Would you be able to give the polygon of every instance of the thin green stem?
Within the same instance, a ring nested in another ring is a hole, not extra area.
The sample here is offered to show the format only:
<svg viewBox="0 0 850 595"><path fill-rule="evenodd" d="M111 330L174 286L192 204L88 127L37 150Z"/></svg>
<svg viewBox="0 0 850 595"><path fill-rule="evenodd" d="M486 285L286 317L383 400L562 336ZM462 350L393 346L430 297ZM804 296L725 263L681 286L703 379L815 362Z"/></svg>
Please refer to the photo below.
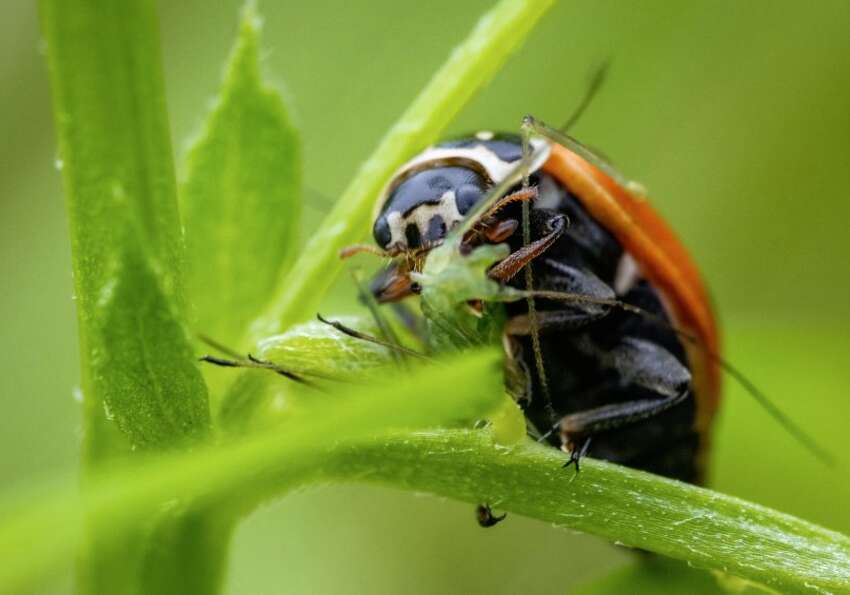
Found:
<svg viewBox="0 0 850 595"><path fill-rule="evenodd" d="M314 314L322 298L343 267L337 252L345 246L357 242L370 228L370 218L373 204L382 186L398 166L414 152L435 141L443 129L468 101L492 78L508 57L522 42L540 18L553 4L555 0L501 0L491 11L483 16L469 36L452 54L402 116L384 137L375 151L362 166L319 229L311 234L311 238L288 275L284 278L264 315L257 320L251 330L254 343Z"/></svg>

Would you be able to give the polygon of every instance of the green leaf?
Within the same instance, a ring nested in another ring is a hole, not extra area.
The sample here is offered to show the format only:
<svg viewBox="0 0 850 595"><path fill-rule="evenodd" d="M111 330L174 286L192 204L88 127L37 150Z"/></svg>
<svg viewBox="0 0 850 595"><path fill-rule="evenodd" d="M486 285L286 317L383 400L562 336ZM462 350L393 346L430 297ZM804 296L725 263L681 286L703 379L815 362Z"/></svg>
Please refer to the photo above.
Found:
<svg viewBox="0 0 850 595"><path fill-rule="evenodd" d="M310 240L291 270L279 285L270 306L253 327L252 341L274 334L312 315L326 292L342 269L338 254L339 249L356 242L368 233L373 204L382 186L398 166L414 152L435 141L443 129L461 109L495 74L511 53L518 48L539 19L553 4L555 0L502 0L481 19L465 41L456 47L448 59L401 117L384 137L372 155L362 166L319 229L311 235Z"/></svg>
<svg viewBox="0 0 850 595"><path fill-rule="evenodd" d="M40 484L17 490L15 497L7 498L0 510L9 511L0 524L0 593L16 593L43 580L80 546L82 518L91 519L93 532L105 548L119 543L127 530L177 502L190 500L205 507L226 503L230 510L240 503L253 504L273 489L287 489L306 484L320 467L318 459L328 456L326 449L332 444L364 440L391 430L426 428L480 417L500 402L501 386L498 357L492 352L463 354L440 366L438 375L431 366L414 373L388 375L383 383L349 387L345 392L333 394L316 393L315 398L304 402L286 423L249 438L220 445L164 455L145 464L118 466L91 477L82 496L73 480ZM195 563L186 572L221 572ZM196 544L183 544L191 561Z"/></svg>
<svg viewBox="0 0 850 595"><path fill-rule="evenodd" d="M348 336L324 323L314 321L292 327L286 333L266 339L259 344L259 357L303 377L312 383L330 379L343 385L375 378L378 371L384 371L393 361L387 348ZM256 370L242 374L226 393L219 411L219 423L225 431L240 433L255 425L267 426L276 423L279 414L285 415L287 410L273 405L275 401L287 400L300 386L293 383L270 382L269 372ZM337 317L339 321L362 332L374 335L376 328L367 319L358 317ZM307 394L307 398L314 398L316 394Z"/></svg>
<svg viewBox="0 0 850 595"><path fill-rule="evenodd" d="M251 5L244 10L238 39L229 60L217 101L201 133L187 154L185 179L179 189L185 222L188 263L188 280L196 330L236 347L248 322L257 316L296 252L300 220L301 157L299 140L279 93L263 81L259 65L260 19Z"/></svg>
<svg viewBox="0 0 850 595"><path fill-rule="evenodd" d="M487 276L487 272L493 264L507 256L509 250L506 244L479 247L463 256L458 248L459 242L450 240L429 253L423 273L412 273L412 277L422 285L421 299L422 311L428 324L428 342L438 352L467 348L476 345L501 343L505 319L505 313L499 302L512 300L515 293L511 288L501 286ZM470 300L482 300L484 309L481 316L475 315L468 306Z"/></svg>
<svg viewBox="0 0 850 595"><path fill-rule="evenodd" d="M324 323L317 321L313 321L293 327L281 335L270 337L259 343L261 357L282 364L292 371L308 375L335 378L341 380L361 379L370 371L382 368L392 361L389 348L349 336ZM364 317L342 316L333 319L355 330L374 336L378 333L375 324Z"/></svg>
<svg viewBox="0 0 850 595"><path fill-rule="evenodd" d="M101 389L107 419L113 420L129 438L133 447L164 448L189 444L205 436L209 428L210 420L203 381L193 361L195 357L179 317L162 291L157 278L146 262L130 249L120 260L121 266L114 274L114 286L108 286L103 292L98 318L102 348L95 351L92 358L92 371Z"/></svg>

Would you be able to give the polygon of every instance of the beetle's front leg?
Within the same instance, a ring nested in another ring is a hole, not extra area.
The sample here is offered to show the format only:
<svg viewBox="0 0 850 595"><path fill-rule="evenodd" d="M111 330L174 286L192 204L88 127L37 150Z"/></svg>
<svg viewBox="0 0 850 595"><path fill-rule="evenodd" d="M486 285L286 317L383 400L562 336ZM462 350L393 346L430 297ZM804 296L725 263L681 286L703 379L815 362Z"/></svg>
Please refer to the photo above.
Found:
<svg viewBox="0 0 850 595"><path fill-rule="evenodd" d="M616 385L608 388L620 394L624 391L636 397L629 400L611 403L571 413L561 418L558 425L564 450L571 453L571 460L575 458L575 452L579 450L578 459L587 451L586 441L596 435L621 428L661 414L692 398L690 371L672 354L662 346L652 341L633 337L623 337L614 347L597 345L588 333L584 333L574 339L574 345L585 354L598 360L602 368L606 368L617 375Z"/></svg>
<svg viewBox="0 0 850 595"><path fill-rule="evenodd" d="M543 264L549 268L551 273L545 276L544 284L540 289L561 292L566 296L572 295L590 298L586 301L577 301L573 304L553 310L541 309L536 312L534 319L539 334L577 330L610 314L610 306L605 303L615 299L616 295L613 289L591 272L573 267L555 260L544 259ZM529 336L532 332L532 318L527 314L521 314L509 319L505 332L514 336Z"/></svg>
<svg viewBox="0 0 850 595"><path fill-rule="evenodd" d="M558 240L567 228L567 218L563 215L558 214L551 217L546 223L547 231L544 236L523 246L492 267L488 273L491 278L500 282L507 282L512 278L529 263L543 254Z"/></svg>

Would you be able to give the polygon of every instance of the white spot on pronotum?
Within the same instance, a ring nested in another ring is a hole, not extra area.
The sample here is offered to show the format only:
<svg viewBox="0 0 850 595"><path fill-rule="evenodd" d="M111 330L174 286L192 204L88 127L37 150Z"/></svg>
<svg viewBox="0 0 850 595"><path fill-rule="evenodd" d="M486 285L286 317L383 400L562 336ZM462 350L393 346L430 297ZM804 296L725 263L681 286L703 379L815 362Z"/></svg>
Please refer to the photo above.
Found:
<svg viewBox="0 0 850 595"><path fill-rule="evenodd" d="M475 134L475 136L478 140L485 141L489 141L493 139L494 135L493 131L488 131L480 131Z"/></svg>
<svg viewBox="0 0 850 595"><path fill-rule="evenodd" d="M82 403L84 399L84 395L82 390L80 386L75 386L72 390L72 396L75 402Z"/></svg>

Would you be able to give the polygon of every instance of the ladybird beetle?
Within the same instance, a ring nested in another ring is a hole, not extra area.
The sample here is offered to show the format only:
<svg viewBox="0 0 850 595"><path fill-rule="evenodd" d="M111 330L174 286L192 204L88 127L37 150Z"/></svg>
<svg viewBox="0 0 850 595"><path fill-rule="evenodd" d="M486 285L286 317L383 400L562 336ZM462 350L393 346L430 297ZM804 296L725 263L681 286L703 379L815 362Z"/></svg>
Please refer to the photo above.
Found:
<svg viewBox="0 0 850 595"><path fill-rule="evenodd" d="M528 159L525 181L506 179L517 174L525 149L520 134L481 132L433 145L405 164L393 176L376 201L373 234L382 254L402 257L374 281L372 291L379 302L396 302L418 291L411 279L411 261L419 262L471 213L493 188L507 181L514 186L480 217L473 238L464 238L464 243L508 243L511 254L490 269L490 278L524 290L528 277L516 273L529 266L534 290L584 295L589 301L569 303L544 297L535 299L533 313L526 302L509 303L505 333L509 362L524 373L526 394L521 396L527 421L540 437L570 453L575 465L584 454L697 484L703 480L712 422L720 396L718 334L706 289L688 252L639 190L599 160L589 159L579 144L556 142L553 135L527 137L532 157ZM636 316L626 309L609 307L618 302L650 314L651 318ZM525 124L536 132L548 129L528 116ZM523 202L528 222L527 234L522 232ZM684 341L685 333L696 341Z"/></svg>

